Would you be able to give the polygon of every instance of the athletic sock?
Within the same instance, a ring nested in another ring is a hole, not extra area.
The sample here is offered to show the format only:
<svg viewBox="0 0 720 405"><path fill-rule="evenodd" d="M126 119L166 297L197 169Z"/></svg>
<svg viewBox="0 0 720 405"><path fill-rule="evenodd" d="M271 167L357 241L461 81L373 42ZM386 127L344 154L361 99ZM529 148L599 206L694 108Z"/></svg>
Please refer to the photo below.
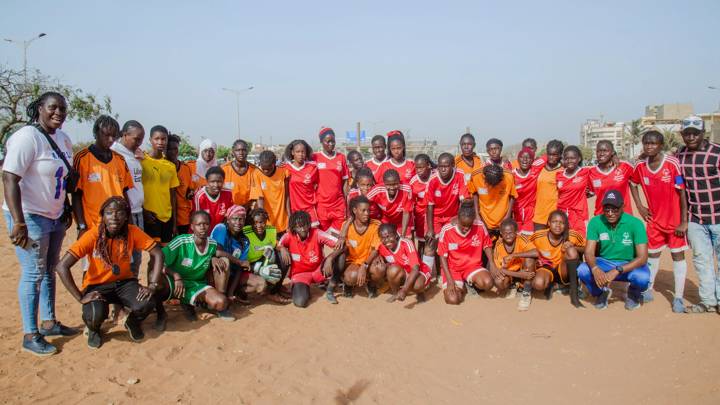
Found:
<svg viewBox="0 0 720 405"><path fill-rule="evenodd" d="M650 281L649 285L648 290L651 290L653 288L655 279L659 270L659 267L660 257L655 258L651 257L649 257L647 262L650 270Z"/></svg>
<svg viewBox="0 0 720 405"><path fill-rule="evenodd" d="M579 260L576 259L572 260L566 260L566 268L570 285L569 292L571 303L573 306L578 307L582 306L579 300L578 295L578 281L577 268L579 264Z"/></svg>
<svg viewBox="0 0 720 405"><path fill-rule="evenodd" d="M680 261L673 261L674 285L675 294L675 298L683 298L684 292L685 283L687 271L687 264L685 260Z"/></svg>

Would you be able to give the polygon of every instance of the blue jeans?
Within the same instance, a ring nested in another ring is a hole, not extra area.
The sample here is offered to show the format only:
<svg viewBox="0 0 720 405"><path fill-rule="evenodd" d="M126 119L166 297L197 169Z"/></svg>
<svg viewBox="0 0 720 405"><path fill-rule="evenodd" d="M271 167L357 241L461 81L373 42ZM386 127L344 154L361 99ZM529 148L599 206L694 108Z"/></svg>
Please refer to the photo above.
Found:
<svg viewBox="0 0 720 405"><path fill-rule="evenodd" d="M139 268L141 264L142 256L142 250L133 250L131 257L131 270L138 278L139 272ZM131 217L132 219L132 223L141 229L144 229L144 222L143 215L142 211L138 213L132 213Z"/></svg>
<svg viewBox="0 0 720 405"><path fill-rule="evenodd" d="M18 294L24 333L29 334L38 333L38 311L41 321L55 321L55 267L59 261L59 256L66 230L64 225L59 219L54 220L35 214L24 213L28 233L28 237L35 241L35 245L26 249L15 246L16 255L20 264L21 274L18 287ZM8 211L3 211L9 233L12 229L13 225L12 217Z"/></svg>
<svg viewBox="0 0 720 405"><path fill-rule="evenodd" d="M647 290L650 280L650 272L649 268L646 264L629 272L625 272L617 277L614 281L629 282L630 284L629 291L634 291L636 294ZM586 263L581 263L577 270L579 279L585 284L591 295L596 297L602 294L602 289L596 284L589 265ZM596 266L606 273L612 270L617 266L625 264L629 262L617 262L608 260L601 257L596 257Z"/></svg>
<svg viewBox="0 0 720 405"><path fill-rule="evenodd" d="M720 259L720 224L716 225L702 225L691 221L688 225L688 238L693 251L693 263L698 276L699 284L699 294L701 303L710 306L717 306L720 299L720 276L716 269L716 264L719 257Z"/></svg>

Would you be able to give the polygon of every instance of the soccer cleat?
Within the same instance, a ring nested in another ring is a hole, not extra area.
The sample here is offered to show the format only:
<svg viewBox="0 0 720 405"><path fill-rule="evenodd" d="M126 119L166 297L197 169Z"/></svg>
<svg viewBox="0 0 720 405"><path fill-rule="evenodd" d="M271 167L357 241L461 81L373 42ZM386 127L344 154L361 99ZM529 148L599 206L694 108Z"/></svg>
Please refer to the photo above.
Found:
<svg viewBox="0 0 720 405"><path fill-rule="evenodd" d="M528 310L532 300L532 296L530 292L523 291L521 295L521 297L517 307L518 311L526 311Z"/></svg>

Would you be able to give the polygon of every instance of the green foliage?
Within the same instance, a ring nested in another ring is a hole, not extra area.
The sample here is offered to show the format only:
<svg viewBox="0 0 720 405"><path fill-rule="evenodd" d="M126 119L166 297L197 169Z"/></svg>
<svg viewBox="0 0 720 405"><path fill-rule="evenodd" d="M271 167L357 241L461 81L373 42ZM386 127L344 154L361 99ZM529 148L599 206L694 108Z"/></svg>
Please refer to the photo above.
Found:
<svg viewBox="0 0 720 405"><path fill-rule="evenodd" d="M641 139L644 128L641 124L641 119L637 119L632 121L630 126L625 128L624 138L624 142L626 146L626 149L628 149L632 158L636 157L635 150L635 145L639 143Z"/></svg>
<svg viewBox="0 0 720 405"><path fill-rule="evenodd" d="M72 145L73 153L74 154L87 147L94 143L93 141L87 141L85 142L79 142L75 143Z"/></svg>
<svg viewBox="0 0 720 405"><path fill-rule="evenodd" d="M681 135L677 132L666 129L662 131L664 138L664 145L663 149L666 151L673 151L673 152L677 151L680 147L684 145Z"/></svg>
<svg viewBox="0 0 720 405"><path fill-rule="evenodd" d="M86 93L81 89L73 86L60 83L59 81L36 70L28 79L27 84L22 71L14 70L4 66L0 66L0 136L3 146L7 137L16 129L27 123L26 109L28 104L45 92L50 91L55 91L63 94L68 102L68 119L80 122L94 121L99 115L106 114L112 115L111 99L106 96L100 102L95 95Z"/></svg>
<svg viewBox="0 0 720 405"><path fill-rule="evenodd" d="M216 159L226 159L231 155L232 149L229 147L221 145L219 145L216 152Z"/></svg>

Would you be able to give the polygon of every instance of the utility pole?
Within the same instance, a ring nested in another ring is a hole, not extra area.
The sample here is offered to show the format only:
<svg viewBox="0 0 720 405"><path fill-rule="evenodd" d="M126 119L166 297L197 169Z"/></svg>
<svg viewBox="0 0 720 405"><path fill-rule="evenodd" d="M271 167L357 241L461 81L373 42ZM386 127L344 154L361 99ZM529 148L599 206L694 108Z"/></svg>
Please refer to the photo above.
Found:
<svg viewBox="0 0 720 405"><path fill-rule="evenodd" d="M39 35L28 40L17 40L5 38L4 40L8 42L17 44L23 47L23 67L24 81L27 86L27 53L28 49L32 42L47 35L46 33L40 33Z"/></svg>
<svg viewBox="0 0 720 405"><path fill-rule="evenodd" d="M231 93L235 95L236 99L237 121L237 136L239 140L240 138L240 105L239 107L240 94L254 89L254 85L249 87L241 90L237 90L228 88L222 88L223 91L226 91Z"/></svg>
<svg viewBox="0 0 720 405"><path fill-rule="evenodd" d="M357 122L357 140L356 138L357 144L357 148L358 152L360 152L361 140L360 138L361 134L361 123L359 122Z"/></svg>

